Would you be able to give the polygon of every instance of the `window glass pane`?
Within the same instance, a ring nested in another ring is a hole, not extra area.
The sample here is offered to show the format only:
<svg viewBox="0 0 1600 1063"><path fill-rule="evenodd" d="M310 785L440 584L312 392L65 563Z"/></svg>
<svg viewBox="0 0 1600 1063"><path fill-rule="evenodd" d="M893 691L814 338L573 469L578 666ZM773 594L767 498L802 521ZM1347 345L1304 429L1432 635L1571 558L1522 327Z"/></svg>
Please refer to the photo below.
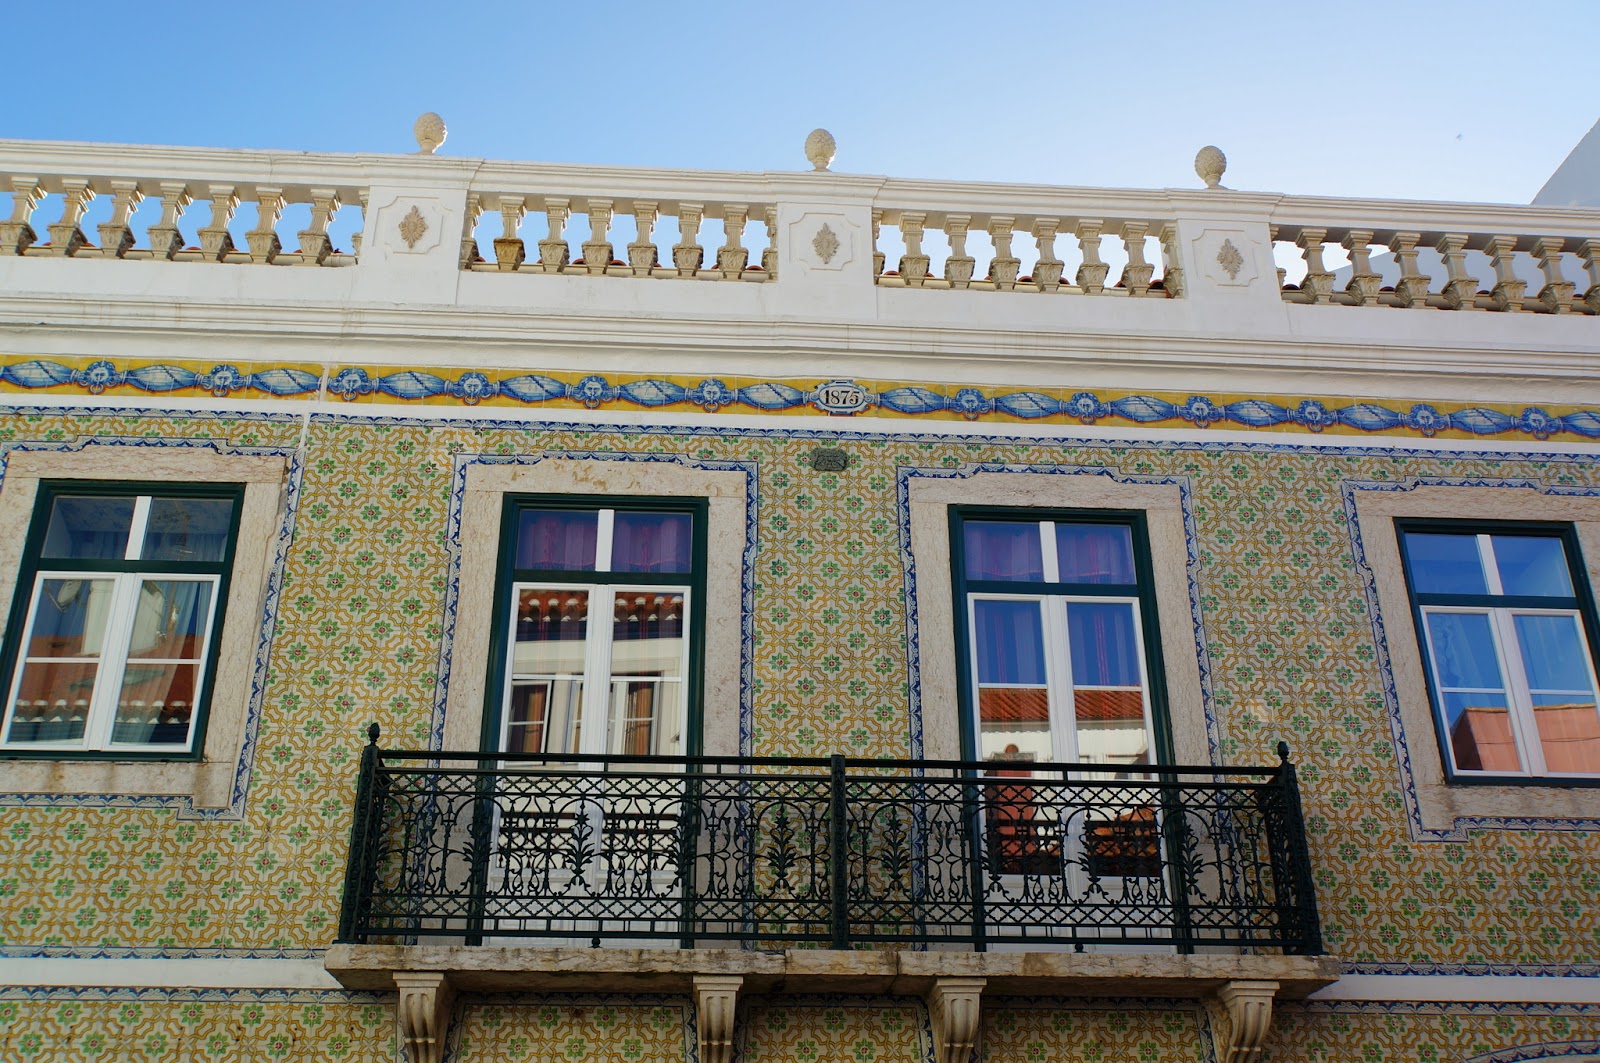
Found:
<svg viewBox="0 0 1600 1063"><path fill-rule="evenodd" d="M1136 580L1130 527L1114 525L1056 524L1059 565L1059 581L1067 583L1133 584Z"/></svg>
<svg viewBox="0 0 1600 1063"><path fill-rule="evenodd" d="M1505 697L1499 694L1477 693L1448 693L1443 696L1444 705L1456 767L1462 771L1519 772L1523 770L1513 734Z"/></svg>
<svg viewBox="0 0 1600 1063"><path fill-rule="evenodd" d="M1131 603L1095 603L1073 602L1068 604L1068 622L1074 686L1139 686L1141 681L1134 609Z"/></svg>
<svg viewBox="0 0 1600 1063"><path fill-rule="evenodd" d="M199 666L194 664L160 663L139 663L130 661L124 672L112 734L112 744L149 744L187 746L199 678Z"/></svg>
<svg viewBox="0 0 1600 1063"><path fill-rule="evenodd" d="M59 742L80 741L84 733L99 666L95 661L71 660L43 660L24 663L6 736L7 742Z"/></svg>
<svg viewBox="0 0 1600 1063"><path fill-rule="evenodd" d="M217 563L225 560L234 504L232 499L157 498L151 500L141 555L141 559L204 563Z"/></svg>
<svg viewBox="0 0 1600 1063"><path fill-rule="evenodd" d="M1504 690L1504 685L1487 614L1430 612L1426 614L1431 646L1440 686L1445 689Z"/></svg>
<svg viewBox="0 0 1600 1063"><path fill-rule="evenodd" d="M1037 601L1012 601L978 600L974 602L973 640L977 650L979 683L1043 685L1046 677L1041 603Z"/></svg>
<svg viewBox="0 0 1600 1063"><path fill-rule="evenodd" d="M1146 764L1150 762L1150 742L1145 720L1143 691L1075 688L1073 692L1074 717L1077 734L1078 760L1089 763L1122 764Z"/></svg>
<svg viewBox="0 0 1600 1063"><path fill-rule="evenodd" d="M1043 568L1039 524L985 521L968 521L963 524L964 541L963 545L967 579L975 580L1043 581Z"/></svg>
<svg viewBox="0 0 1600 1063"><path fill-rule="evenodd" d="M615 595L611 671L614 676L644 676L679 679L682 673L684 593L680 590L636 589L619 588Z"/></svg>
<svg viewBox="0 0 1600 1063"><path fill-rule="evenodd" d="M1587 695L1555 694L1533 694L1534 717L1547 770L1559 773L1600 773L1600 713L1592 693Z"/></svg>
<svg viewBox="0 0 1600 1063"><path fill-rule="evenodd" d="M44 579L40 585L40 592L35 602L30 641L26 651L27 658L97 656L103 651L106 628L113 597L114 581L109 579Z"/></svg>
<svg viewBox="0 0 1600 1063"><path fill-rule="evenodd" d="M1575 615L1535 615L1521 614L1513 617L1519 645L1530 688L1535 691L1572 691L1591 692L1587 647Z"/></svg>
<svg viewBox="0 0 1600 1063"><path fill-rule="evenodd" d="M515 676L581 676L584 672L590 596L588 590L563 588L525 588L518 591L515 639L512 648L512 671Z"/></svg>
<svg viewBox="0 0 1600 1063"><path fill-rule="evenodd" d="M104 560L121 560L125 555L135 502L133 496L58 496L54 500L41 552L41 557Z"/></svg>
<svg viewBox="0 0 1600 1063"><path fill-rule="evenodd" d="M204 651L210 618L212 587L210 582L179 580L142 580L137 598L129 648L129 659L198 660Z"/></svg>
<svg viewBox="0 0 1600 1063"><path fill-rule="evenodd" d="M576 701L555 706L552 696L558 684L565 696L570 697L580 689L579 685L555 680L513 682L508 713L505 746L506 751L519 753L572 752L576 750L578 737L578 718Z"/></svg>
<svg viewBox="0 0 1600 1063"><path fill-rule="evenodd" d="M595 511L524 510L519 513L515 567L526 569L574 571L590 571L594 570L599 514Z"/></svg>
<svg viewBox="0 0 1600 1063"><path fill-rule="evenodd" d="M1486 594L1488 590L1475 535L1459 534L1408 532L1406 536L1407 554L1414 593L1469 594Z"/></svg>
<svg viewBox="0 0 1600 1063"><path fill-rule="evenodd" d="M1559 538L1547 536L1510 536L1494 535L1492 542L1503 591L1506 595L1541 595L1570 597L1573 593L1564 546Z"/></svg>
<svg viewBox="0 0 1600 1063"><path fill-rule="evenodd" d="M620 512L614 514L613 548L610 569L617 572L687 573L691 570L692 542L692 519L689 514Z"/></svg>
<svg viewBox="0 0 1600 1063"><path fill-rule="evenodd" d="M682 684L628 678L613 680L609 737L609 752L622 755L675 755L681 753Z"/></svg>

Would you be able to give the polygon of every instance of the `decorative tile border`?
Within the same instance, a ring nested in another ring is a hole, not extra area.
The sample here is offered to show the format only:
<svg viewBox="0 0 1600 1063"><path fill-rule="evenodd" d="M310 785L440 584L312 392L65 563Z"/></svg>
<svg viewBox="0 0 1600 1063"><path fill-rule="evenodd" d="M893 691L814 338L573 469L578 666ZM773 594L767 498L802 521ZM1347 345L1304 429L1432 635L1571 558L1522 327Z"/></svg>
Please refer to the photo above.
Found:
<svg viewBox="0 0 1600 1063"><path fill-rule="evenodd" d="M1006 423L1157 426L1455 438L1600 439L1600 410L1553 406L1429 404L1327 397L1073 391L1069 388L1011 390L927 383L831 379L616 375L511 370L336 366L165 361L139 362L81 358L0 358L0 392L130 396L181 394L206 397L280 400L322 397L348 402L560 408L638 412L666 409L678 412L946 419Z"/></svg>

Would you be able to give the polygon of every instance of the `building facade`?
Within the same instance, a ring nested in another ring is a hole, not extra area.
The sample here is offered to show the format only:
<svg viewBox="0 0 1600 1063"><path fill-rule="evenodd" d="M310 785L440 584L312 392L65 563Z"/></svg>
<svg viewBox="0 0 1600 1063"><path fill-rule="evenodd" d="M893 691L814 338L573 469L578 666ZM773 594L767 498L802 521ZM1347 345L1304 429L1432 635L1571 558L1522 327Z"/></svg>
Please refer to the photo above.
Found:
<svg viewBox="0 0 1600 1063"><path fill-rule="evenodd" d="M0 723L0 1036L4 1059L611 1060L1428 1060L1450 1063L1600 1057L1600 751L1594 587L1600 576L1600 210L1291 197L1225 189L1220 151L1196 159L1205 187L1144 191L931 182L832 173L826 135L807 141L811 172L731 173L569 167L448 158L424 121L416 156L329 155L0 141L10 220L0 223L4 723Z"/></svg>

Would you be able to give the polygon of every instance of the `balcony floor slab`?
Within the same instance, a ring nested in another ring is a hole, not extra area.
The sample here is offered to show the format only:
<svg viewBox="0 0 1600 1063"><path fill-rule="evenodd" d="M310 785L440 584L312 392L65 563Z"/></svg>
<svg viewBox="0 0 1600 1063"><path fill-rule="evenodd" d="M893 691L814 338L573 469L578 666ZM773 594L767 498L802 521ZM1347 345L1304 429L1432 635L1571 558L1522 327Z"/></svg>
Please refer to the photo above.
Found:
<svg viewBox="0 0 1600 1063"><path fill-rule="evenodd" d="M328 949L325 968L348 989L393 990L396 972L441 972L461 992L588 992L689 993L696 976L742 976L744 992L756 994L811 994L824 993L924 995L938 978L986 978L988 994L998 996L1205 998L1230 981L1277 981L1279 998L1299 999L1338 980L1341 965L1336 957L1313 956L1141 953L1077 953L1066 951L971 952L967 951L672 949L344 944Z"/></svg>

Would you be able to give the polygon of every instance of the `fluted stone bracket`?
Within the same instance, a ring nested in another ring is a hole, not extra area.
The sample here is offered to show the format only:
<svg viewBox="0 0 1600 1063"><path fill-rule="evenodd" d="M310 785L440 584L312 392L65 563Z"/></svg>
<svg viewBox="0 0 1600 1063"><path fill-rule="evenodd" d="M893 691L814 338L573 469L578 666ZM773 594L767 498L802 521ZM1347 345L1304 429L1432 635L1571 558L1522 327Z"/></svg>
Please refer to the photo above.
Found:
<svg viewBox="0 0 1600 1063"><path fill-rule="evenodd" d="M981 1015L981 995L988 982L986 978L953 977L936 979L926 995L937 1063L970 1063L977 1041Z"/></svg>
<svg viewBox="0 0 1600 1063"><path fill-rule="evenodd" d="M399 1040L405 1045L408 1063L442 1063L456 990L447 974L435 971L396 971L392 977L399 994L396 1011Z"/></svg>
<svg viewBox="0 0 1600 1063"><path fill-rule="evenodd" d="M733 1055L737 1000L744 981L742 976L703 975L694 977L693 984L700 1063L730 1063Z"/></svg>
<svg viewBox="0 0 1600 1063"><path fill-rule="evenodd" d="M1218 1063L1257 1063L1262 1057L1262 1045L1271 1026L1273 1000L1280 987L1278 981L1236 980L1224 983L1208 1003L1215 1054Z"/></svg>

